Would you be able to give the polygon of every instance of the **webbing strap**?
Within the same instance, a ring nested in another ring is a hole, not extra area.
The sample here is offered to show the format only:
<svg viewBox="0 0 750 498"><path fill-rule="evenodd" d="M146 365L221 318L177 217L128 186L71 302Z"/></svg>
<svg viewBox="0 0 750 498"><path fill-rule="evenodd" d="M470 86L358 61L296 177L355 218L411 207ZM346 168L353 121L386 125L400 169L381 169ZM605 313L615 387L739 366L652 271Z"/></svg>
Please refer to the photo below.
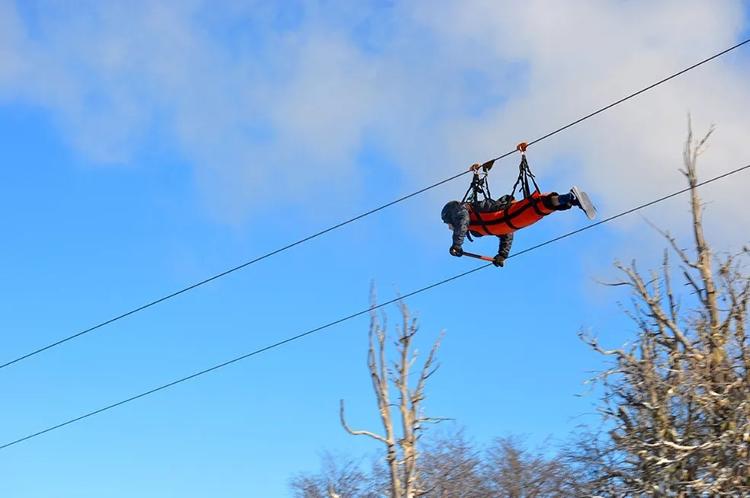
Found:
<svg viewBox="0 0 750 498"><path fill-rule="evenodd" d="M480 194L485 199L492 199L486 174L483 178L480 178L479 173L475 172L470 186L463 198L461 202L464 203L468 202L473 203L478 203Z"/></svg>
<svg viewBox="0 0 750 498"><path fill-rule="evenodd" d="M473 193L474 188L474 184L473 181L469 188L466 192L461 202L462 204L466 203L468 198L470 201L470 194L472 194L471 197L474 197L474 191Z"/></svg>
<svg viewBox="0 0 750 498"><path fill-rule="evenodd" d="M485 220L482 218L481 213L478 208L477 204L473 204L475 205L472 205L472 210L478 221L486 233L484 234L486 235L490 235L491 233L489 229L486 224Z"/></svg>
<svg viewBox="0 0 750 498"><path fill-rule="evenodd" d="M513 214L512 216L509 212L509 208L504 209L504 217L502 221L512 230L515 231L515 230L519 230L521 227L514 225L512 222Z"/></svg>
<svg viewBox="0 0 750 498"><path fill-rule="evenodd" d="M543 202L538 198L531 197L530 200L532 207L536 214L540 216L545 216L549 214L544 212L540 209L538 205Z"/></svg>
<svg viewBox="0 0 750 498"><path fill-rule="evenodd" d="M519 187L525 198L530 198L532 194L530 189L529 180L533 183L536 192L542 194L533 174L530 169L525 154L522 154L521 162L519 166L519 176L513 187L511 195L514 195L516 191Z"/></svg>

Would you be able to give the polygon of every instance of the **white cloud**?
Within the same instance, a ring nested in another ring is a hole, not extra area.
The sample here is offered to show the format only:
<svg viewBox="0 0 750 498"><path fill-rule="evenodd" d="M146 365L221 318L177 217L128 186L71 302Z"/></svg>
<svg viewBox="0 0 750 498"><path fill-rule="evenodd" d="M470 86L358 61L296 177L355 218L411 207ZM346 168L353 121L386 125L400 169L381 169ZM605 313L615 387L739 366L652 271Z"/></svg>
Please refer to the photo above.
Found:
<svg viewBox="0 0 750 498"><path fill-rule="evenodd" d="M301 199L323 188L329 177L357 180L357 157L364 137L369 137L403 166L416 185L429 183L476 161L504 153L519 140L533 138L735 42L743 22L742 2L548 2L447 1L352 8L347 2L301 2L298 12L281 3L271 8L266 2L234 2L221 12L210 3L196 0L189 2L89 2L70 11L42 2L34 23L18 15L12 2L0 2L0 98L21 100L50 109L77 150L99 163L131 161L151 132L174 143L193 166L208 203L223 219L241 220L271 193L262 187L271 178ZM530 157L539 172L564 184L548 186L559 190L574 182L584 184L608 211L620 209L680 184L677 174L687 111L693 112L696 132L715 122L719 128L703 161L704 177L750 160L745 142L749 132L749 71L735 61L719 60L532 148ZM745 180L738 178L713 191L722 197L719 213L738 212L732 220L748 226L750 216L739 209ZM574 161L575 167L553 170L559 157ZM669 213L662 218L668 223L683 212ZM498 180L513 174L497 173Z"/></svg>

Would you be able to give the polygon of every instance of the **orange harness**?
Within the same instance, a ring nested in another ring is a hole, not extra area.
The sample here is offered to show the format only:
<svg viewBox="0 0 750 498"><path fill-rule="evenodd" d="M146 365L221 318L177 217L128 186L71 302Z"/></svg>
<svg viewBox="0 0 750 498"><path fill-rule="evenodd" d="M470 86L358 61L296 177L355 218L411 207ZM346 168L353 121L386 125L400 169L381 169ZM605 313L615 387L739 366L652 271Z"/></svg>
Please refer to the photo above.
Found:
<svg viewBox="0 0 750 498"><path fill-rule="evenodd" d="M467 207L470 215L470 222L469 231L478 236L489 235L501 236L532 225L555 210L544 206L543 199L545 195L536 191L524 199L512 202L506 209L492 212L476 212L470 203Z"/></svg>

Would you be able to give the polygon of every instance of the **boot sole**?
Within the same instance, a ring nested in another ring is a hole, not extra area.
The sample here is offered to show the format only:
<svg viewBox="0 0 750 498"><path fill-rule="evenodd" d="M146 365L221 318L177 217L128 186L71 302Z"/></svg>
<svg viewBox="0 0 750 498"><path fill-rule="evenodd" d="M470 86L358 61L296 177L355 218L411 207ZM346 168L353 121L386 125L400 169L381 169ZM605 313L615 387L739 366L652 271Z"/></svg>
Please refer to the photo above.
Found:
<svg viewBox="0 0 750 498"><path fill-rule="evenodd" d="M579 207L583 210L586 215L588 219L592 220L596 218L597 211L586 192L580 190L574 186L571 190L579 201L580 205Z"/></svg>

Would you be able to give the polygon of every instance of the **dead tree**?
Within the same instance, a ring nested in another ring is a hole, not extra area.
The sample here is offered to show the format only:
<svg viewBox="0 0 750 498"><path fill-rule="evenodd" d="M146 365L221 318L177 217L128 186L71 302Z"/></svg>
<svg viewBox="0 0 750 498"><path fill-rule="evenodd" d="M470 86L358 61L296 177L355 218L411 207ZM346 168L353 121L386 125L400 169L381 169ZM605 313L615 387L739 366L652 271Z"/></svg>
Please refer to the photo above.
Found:
<svg viewBox="0 0 750 498"><path fill-rule="evenodd" d="M664 254L661 269L644 275L633 262L629 265L615 264L624 274L623 280L613 285L627 286L632 293L633 307L627 312L638 328L637 338L628 348L604 349L596 339L583 337L595 350L611 358L611 368L601 375L604 387L603 412L614 427L609 433L610 449L618 453L619 469L606 469L602 474L620 482L620 493L638 496L750 496L750 347L747 336L747 310L750 297L750 279L743 266L749 254L747 247L737 254L718 257L712 251L704 235L702 206L697 189L696 163L712 131L695 144L690 127L684 151L684 173L690 188L693 249L684 249L670 233L662 232L671 247ZM681 292L675 287L670 255L679 259L679 272L689 292Z"/></svg>
<svg viewBox="0 0 750 498"><path fill-rule="evenodd" d="M377 484L368 473L361 471L361 461L344 456L325 453L322 458L322 468L319 474L298 474L291 479L289 484L294 496L298 498L378 498L382 496L374 491Z"/></svg>
<svg viewBox="0 0 750 498"><path fill-rule="evenodd" d="M343 399L340 405L340 418L342 426L349 434L367 436L383 444L385 448L385 459L388 471L391 498L414 498L421 495L418 467L418 440L424 424L441 420L423 415L422 404L425 398L425 383L436 370L435 356L440 344L440 338L435 342L419 372L418 378L413 386L409 380L418 355L412 351L412 342L418 330L417 321L411 317L406 303L401 302L399 306L402 319L396 343L396 360L389 366L387 356L385 318L381 321L377 313L372 310L369 333L368 367L383 429L382 434L364 430L352 430L346 422ZM394 405L391 400L391 388L395 390L398 401ZM374 309L375 301L373 293L372 304Z"/></svg>
<svg viewBox="0 0 750 498"><path fill-rule="evenodd" d="M483 470L486 491L482 496L498 496L510 498L570 498L581 496L575 493L577 478L559 456L550 457L538 452L533 452L525 448L519 439L514 437L496 438L488 451Z"/></svg>

